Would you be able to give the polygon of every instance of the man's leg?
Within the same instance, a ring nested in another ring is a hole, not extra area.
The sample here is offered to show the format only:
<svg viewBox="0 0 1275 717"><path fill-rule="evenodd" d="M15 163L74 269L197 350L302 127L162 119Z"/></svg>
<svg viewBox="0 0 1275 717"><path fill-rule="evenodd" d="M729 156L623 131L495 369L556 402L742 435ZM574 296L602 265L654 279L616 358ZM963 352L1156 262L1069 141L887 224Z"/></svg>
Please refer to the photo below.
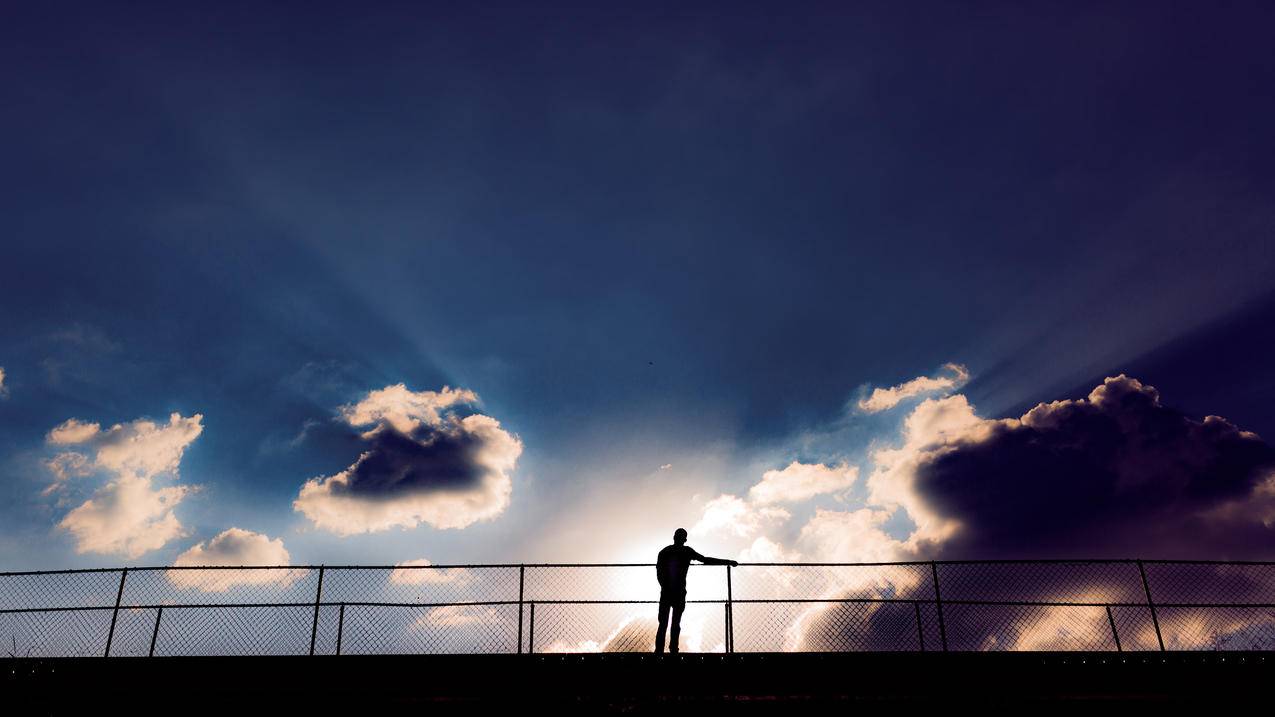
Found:
<svg viewBox="0 0 1275 717"><path fill-rule="evenodd" d="M668 621L668 615L670 604L665 600L665 596L661 593L661 598L658 610L658 625L654 652L659 653L664 652L665 632ZM676 647L676 638L672 644Z"/></svg>
<svg viewBox="0 0 1275 717"><path fill-rule="evenodd" d="M669 652L674 653L680 652L679 651L680 621L685 608L685 595L683 594L679 600L672 604L672 623L670 631L670 635Z"/></svg>

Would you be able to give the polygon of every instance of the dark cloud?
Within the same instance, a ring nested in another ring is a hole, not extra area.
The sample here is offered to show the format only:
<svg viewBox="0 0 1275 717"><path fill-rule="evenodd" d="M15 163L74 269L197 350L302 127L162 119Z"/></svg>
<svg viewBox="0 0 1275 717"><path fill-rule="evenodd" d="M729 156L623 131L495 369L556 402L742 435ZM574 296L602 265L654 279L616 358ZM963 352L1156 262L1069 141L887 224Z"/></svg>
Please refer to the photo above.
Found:
<svg viewBox="0 0 1275 717"><path fill-rule="evenodd" d="M469 432L440 430L430 426L422 426L408 435L386 425L369 438L367 450L348 471L348 481L333 487L334 494L347 494L372 499L382 498L391 499L412 493L471 489L478 486L486 470L480 463L479 454L486 444L482 437Z"/></svg>
<svg viewBox="0 0 1275 717"><path fill-rule="evenodd" d="M1275 448L1216 415L1197 421L1161 404L1157 391L1123 375L1108 379L1085 399L1041 404L1018 420L986 421L945 450L936 451L918 464L913 490L934 513L959 523L960 528L944 541L928 543L923 549L930 557L949 558L1150 557L1255 558L1275 556L1275 533L1265 521L1275 516L1275 502L1268 482L1275 471Z"/></svg>
<svg viewBox="0 0 1275 717"><path fill-rule="evenodd" d="M372 429L358 434L364 448L358 459L345 470L330 476L313 479L303 485L293 505L319 527L344 535L401 527L410 528L423 522L438 528L463 528L477 521L495 517L507 507L512 486L510 475L522 450L521 441L503 429L495 418L477 413L463 415L456 407L477 399L471 393L453 390L412 392L401 384L370 392L360 403L343 408L343 420L352 427L374 425Z"/></svg>
<svg viewBox="0 0 1275 717"><path fill-rule="evenodd" d="M1258 436L1214 415L1198 421L1162 404L1156 389L1122 375L1107 379L1084 399L1041 404L1018 419L967 421L948 435L914 448L908 459L916 502L955 529L919 544L920 557L951 560L1128 558L1222 560L1271 559L1275 554L1275 450ZM1137 562L949 563L938 565L948 646L955 650L1042 649L1115 649L1112 622L1125 650L1158 649L1155 625L1144 603L1148 587L1158 604L1159 631L1167 649L1201 649L1273 644L1275 623L1264 607L1275 584L1275 567L1259 564L1145 563L1146 587ZM920 616L905 603L844 603L815 608L800 627L802 650L917 649L922 633L930 649L938 646L934 582L928 575L901 581L887 577L837 591L842 598L922 600ZM1251 603L1254 607L1212 608L1210 603ZM1002 601L1001 605L962 605L962 601ZM1029 603L1083 603L1067 607Z"/></svg>

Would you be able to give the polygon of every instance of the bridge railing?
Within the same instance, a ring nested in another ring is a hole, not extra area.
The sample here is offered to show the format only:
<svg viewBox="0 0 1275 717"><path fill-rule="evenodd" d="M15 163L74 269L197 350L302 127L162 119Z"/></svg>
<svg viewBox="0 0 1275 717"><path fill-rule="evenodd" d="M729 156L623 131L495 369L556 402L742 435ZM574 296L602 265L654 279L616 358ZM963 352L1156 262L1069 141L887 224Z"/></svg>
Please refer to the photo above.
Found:
<svg viewBox="0 0 1275 717"><path fill-rule="evenodd" d="M0 655L48 657L77 656L439 654L579 652L645 652L653 649L659 593L652 564L506 564L480 565L157 567L0 573ZM886 563L748 563L736 567L692 566L681 636L683 652L842 652L846 651L1275 650L1275 563L1132 560L958 561Z"/></svg>

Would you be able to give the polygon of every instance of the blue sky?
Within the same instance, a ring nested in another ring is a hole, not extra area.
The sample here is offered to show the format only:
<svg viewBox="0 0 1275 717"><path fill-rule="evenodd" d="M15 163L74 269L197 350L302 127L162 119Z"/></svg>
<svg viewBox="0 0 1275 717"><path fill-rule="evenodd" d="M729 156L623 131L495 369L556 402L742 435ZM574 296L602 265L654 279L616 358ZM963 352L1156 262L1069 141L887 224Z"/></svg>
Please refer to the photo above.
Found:
<svg viewBox="0 0 1275 717"><path fill-rule="evenodd" d="M857 467L853 488L792 502L790 523L771 534L776 545L795 546L810 514L872 507L867 476L882 468L874 451L904 444L915 401L963 395L982 418L1018 417L1038 402L1080 398L1121 372L1158 388L1161 402L1193 421L1214 413L1266 439L1275 433L1274 295L1275 57L1267 48L1271 9L1242 2L1219 9L1166 5L806 6L787 12L727 5L610 10L489 5L465 11L418 5L23 8L4 24L0 63L6 94L0 211L0 567L16 568L166 563L233 526L283 541L294 563L637 559L658 549L675 526L697 524L714 496L739 494L789 464ZM489 416L520 443L507 507L462 528L400 527L343 535L319 528L292 505L305 481L337 474L380 445L344 420L342 410L398 383L415 393L462 387L478 397L439 428L445 434L467 415ZM179 535L138 556L80 550L61 520L117 477L88 447L96 466L50 495L51 429L70 419L110 426L203 416L176 469L146 474L152 488L194 485L174 509ZM952 361L970 377L876 414L857 407L872 389L943 374ZM916 528L916 514L886 510L885 532L901 540ZM701 549L738 550L754 536L704 534Z"/></svg>

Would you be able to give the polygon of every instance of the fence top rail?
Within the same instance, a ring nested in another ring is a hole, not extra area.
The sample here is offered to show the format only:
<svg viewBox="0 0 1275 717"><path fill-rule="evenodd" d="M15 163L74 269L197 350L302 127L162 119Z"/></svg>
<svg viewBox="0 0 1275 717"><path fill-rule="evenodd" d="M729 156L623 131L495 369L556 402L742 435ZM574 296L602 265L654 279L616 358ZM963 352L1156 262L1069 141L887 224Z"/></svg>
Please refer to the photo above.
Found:
<svg viewBox="0 0 1275 717"><path fill-rule="evenodd" d="M0 577L71 574L167 571L288 570L422 570L544 568L654 568L656 563L489 563L483 564L379 565L328 565L324 564L296 565L213 565L187 566L137 566L19 571L0 571ZM739 562L739 567L877 567L939 565L1053 564L1074 565L1095 564L1148 564L1243 566L1275 566L1275 561L1111 558L1093 559L1076 558L1072 559L1002 559L932 560L878 562Z"/></svg>

